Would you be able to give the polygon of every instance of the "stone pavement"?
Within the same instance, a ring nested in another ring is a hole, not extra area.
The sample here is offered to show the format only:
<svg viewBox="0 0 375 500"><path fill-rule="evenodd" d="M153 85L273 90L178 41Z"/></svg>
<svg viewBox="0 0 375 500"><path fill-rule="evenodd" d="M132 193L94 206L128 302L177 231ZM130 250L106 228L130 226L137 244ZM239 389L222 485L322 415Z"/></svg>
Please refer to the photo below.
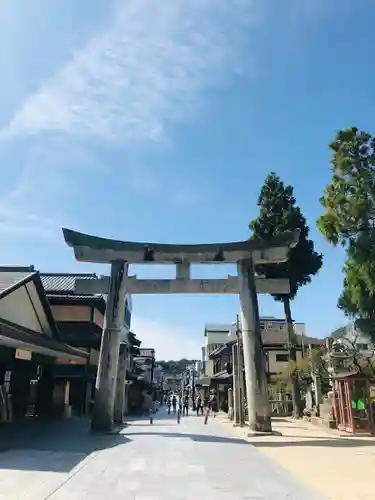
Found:
<svg viewBox="0 0 375 500"><path fill-rule="evenodd" d="M203 423L203 419L194 415L182 419L179 426L174 416L168 416L163 410L158 413L152 426L144 419L134 421L117 436L98 436L87 433L87 422L71 422L41 426L33 424L7 438L0 436L4 450L0 454L0 500L88 500L104 499L109 496L113 500L183 500L201 498L205 500L320 500L324 498L304 487L287 471L243 440L235 437L216 419L210 419L207 427Z"/></svg>
<svg viewBox="0 0 375 500"><path fill-rule="evenodd" d="M318 500L318 496L306 490L285 471L242 440L230 436L224 427L212 418L205 427L202 419L194 416L183 418L179 426L174 417L169 417L161 410L152 426L145 420L134 421L117 436L99 436L88 434L88 423L77 421L54 424L40 424L31 421L28 425L0 434L0 439L3 450L0 454L0 500L61 500L67 498L71 500L98 499L110 495L112 500L125 498L131 500L177 500L197 498L225 500L262 499Z"/></svg>
<svg viewBox="0 0 375 500"><path fill-rule="evenodd" d="M257 437L249 438L249 442L266 456L286 468L303 483L315 488L328 499L335 500L375 500L375 479L373 475L375 467L375 437L356 437L345 435L341 435L337 432L313 425L305 421L298 421L286 418L275 418L273 422L273 429L282 433L282 436ZM242 437L244 433L243 429L233 427L232 423L229 423L226 415L220 415L216 418L233 436Z"/></svg>

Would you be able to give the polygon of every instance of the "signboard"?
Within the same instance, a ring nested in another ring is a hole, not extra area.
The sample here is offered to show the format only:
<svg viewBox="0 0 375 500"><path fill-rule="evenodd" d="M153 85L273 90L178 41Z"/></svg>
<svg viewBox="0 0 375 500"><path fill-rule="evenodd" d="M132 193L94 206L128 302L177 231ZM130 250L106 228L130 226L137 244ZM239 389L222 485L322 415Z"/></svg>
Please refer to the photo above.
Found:
<svg viewBox="0 0 375 500"><path fill-rule="evenodd" d="M140 356L138 357L153 358L154 358L155 354L155 350L153 349L141 348L140 351Z"/></svg>
<svg viewBox="0 0 375 500"><path fill-rule="evenodd" d="M15 353L15 357L16 359L25 360L31 360L32 356L32 352L27 350L17 349L16 349Z"/></svg>
<svg viewBox="0 0 375 500"><path fill-rule="evenodd" d="M85 365L87 361L85 360L87 359L68 358L58 358L56 359L55 360L55 364L58 365Z"/></svg>

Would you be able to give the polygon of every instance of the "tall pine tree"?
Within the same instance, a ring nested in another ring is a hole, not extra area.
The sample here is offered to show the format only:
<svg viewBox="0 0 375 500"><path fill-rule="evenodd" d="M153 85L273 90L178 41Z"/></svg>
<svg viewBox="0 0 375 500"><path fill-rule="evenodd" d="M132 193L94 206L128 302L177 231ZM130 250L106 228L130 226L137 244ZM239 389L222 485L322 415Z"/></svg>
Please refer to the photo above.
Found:
<svg viewBox="0 0 375 500"><path fill-rule="evenodd" d="M331 166L332 174L332 181L325 189L320 201L324 209L324 213L319 218L317 222L319 229L329 242L334 245L341 244L347 251L347 260L343 267L344 277L343 290L339 299L338 305L348 317L354 319L359 327L375 341L375 137L365 131L361 131L356 127L350 127L339 131L329 146L332 152Z"/></svg>
<svg viewBox="0 0 375 500"><path fill-rule="evenodd" d="M253 232L252 239L259 240L266 239L288 230L300 229L300 239L298 244L290 251L289 260L285 263L265 265L260 265L256 267L257 274L270 278L288 278L290 283L290 295L273 295L274 299L283 303L288 335L289 359L294 362L296 361L296 342L293 325L290 303L295 297L300 287L311 282L311 277L317 273L322 265L323 256L315 251L313 242L309 238L309 229L305 219L293 195L293 186L285 185L275 173L271 172L267 177L262 187L258 201L259 216L248 225ZM301 414L301 403L298 377L295 373L292 377L292 389L293 417L298 418Z"/></svg>

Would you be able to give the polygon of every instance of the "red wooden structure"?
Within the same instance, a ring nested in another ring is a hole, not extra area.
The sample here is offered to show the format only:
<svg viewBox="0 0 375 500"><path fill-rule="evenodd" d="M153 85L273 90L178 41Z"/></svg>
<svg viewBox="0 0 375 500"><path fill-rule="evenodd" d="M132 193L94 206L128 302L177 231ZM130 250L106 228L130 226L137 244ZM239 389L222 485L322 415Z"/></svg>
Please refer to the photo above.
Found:
<svg viewBox="0 0 375 500"><path fill-rule="evenodd" d="M334 377L336 388L334 392L334 405L337 427L339 430L353 434L375 434L374 423L374 419L372 403L370 396L370 384L369 379L359 374L347 374L349 375L338 376Z"/></svg>

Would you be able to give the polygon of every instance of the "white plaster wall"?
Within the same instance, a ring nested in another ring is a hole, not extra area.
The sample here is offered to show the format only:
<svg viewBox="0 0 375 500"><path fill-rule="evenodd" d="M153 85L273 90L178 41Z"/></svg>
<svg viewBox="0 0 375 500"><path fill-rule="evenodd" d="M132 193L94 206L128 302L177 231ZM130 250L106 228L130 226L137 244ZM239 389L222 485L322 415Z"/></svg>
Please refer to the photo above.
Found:
<svg viewBox="0 0 375 500"><path fill-rule="evenodd" d="M39 333L45 332L45 334L52 335L48 322L34 284L29 282L27 285L20 288L11 293L0 300L0 317L8 321L19 325Z"/></svg>

